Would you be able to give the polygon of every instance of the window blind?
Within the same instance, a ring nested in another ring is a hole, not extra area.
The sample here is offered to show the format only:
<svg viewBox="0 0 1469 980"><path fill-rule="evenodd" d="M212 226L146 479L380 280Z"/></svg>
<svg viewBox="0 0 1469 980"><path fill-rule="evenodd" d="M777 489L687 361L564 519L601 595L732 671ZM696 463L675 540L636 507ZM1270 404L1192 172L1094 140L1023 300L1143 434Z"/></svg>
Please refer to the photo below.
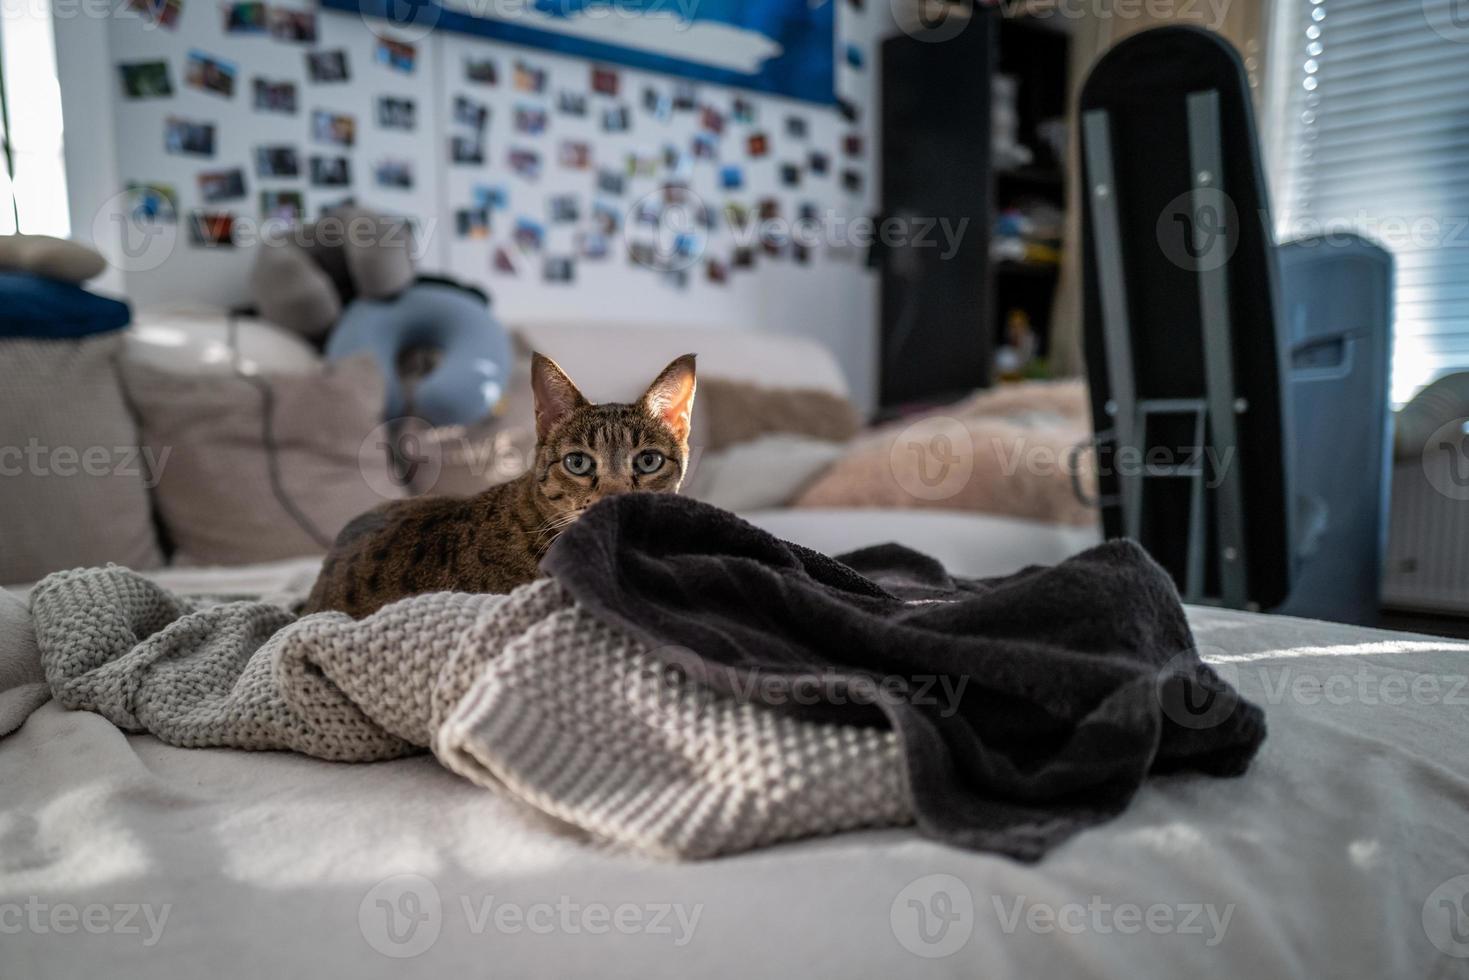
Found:
<svg viewBox="0 0 1469 980"><path fill-rule="evenodd" d="M1392 397L1396 405L1442 374L1469 369L1469 99L1469 3L1464 0L1280 0L1274 24L1270 148L1278 236L1282 241L1304 233L1361 232L1395 255L1395 332Z"/></svg>

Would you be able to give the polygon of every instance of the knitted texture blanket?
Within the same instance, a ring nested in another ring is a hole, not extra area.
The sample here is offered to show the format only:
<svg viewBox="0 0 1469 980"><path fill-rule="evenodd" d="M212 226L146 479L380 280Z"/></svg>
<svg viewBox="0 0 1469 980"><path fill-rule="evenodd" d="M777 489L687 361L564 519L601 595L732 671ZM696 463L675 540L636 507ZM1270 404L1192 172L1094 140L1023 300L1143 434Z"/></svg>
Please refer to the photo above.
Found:
<svg viewBox="0 0 1469 980"><path fill-rule="evenodd" d="M587 613L555 580L541 580L506 596L439 593L404 599L358 622L335 612L299 618L273 602L184 599L125 569L111 567L57 572L34 589L31 609L47 681L63 706L97 712L128 732L147 732L178 746L294 751L337 762L374 761L430 749L444 766L477 784L506 794L597 839L667 858L707 858L807 836L912 822L913 809L896 736L886 729L809 721L715 692L666 667L643 642Z"/></svg>

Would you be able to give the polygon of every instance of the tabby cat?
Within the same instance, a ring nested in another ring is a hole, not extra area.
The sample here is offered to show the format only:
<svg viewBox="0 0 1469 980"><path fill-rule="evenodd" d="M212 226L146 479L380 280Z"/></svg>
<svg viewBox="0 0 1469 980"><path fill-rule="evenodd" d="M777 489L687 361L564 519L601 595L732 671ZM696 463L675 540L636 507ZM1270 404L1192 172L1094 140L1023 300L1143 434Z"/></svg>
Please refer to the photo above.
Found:
<svg viewBox="0 0 1469 980"><path fill-rule="evenodd" d="M302 613L337 610L359 619L402 597L434 591L507 592L538 577L538 563L558 533L601 497L629 491L677 492L686 470L692 405L696 386L694 354L681 356L668 365L635 404L590 404L553 360L538 353L531 358L537 441L531 469L519 478L467 498L425 497L388 502L354 519L337 536Z"/></svg>

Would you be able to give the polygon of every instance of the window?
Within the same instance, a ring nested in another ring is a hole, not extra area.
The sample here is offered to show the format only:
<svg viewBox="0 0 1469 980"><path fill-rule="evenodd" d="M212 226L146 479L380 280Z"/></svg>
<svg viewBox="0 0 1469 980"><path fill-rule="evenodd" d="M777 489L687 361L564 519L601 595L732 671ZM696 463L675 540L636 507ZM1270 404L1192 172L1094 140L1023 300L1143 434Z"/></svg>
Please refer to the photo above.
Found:
<svg viewBox="0 0 1469 980"><path fill-rule="evenodd" d="M1469 100L1469 3L1464 0L1280 0L1274 28L1268 134L1278 236L1282 240L1304 233L1355 230L1377 241L1395 255L1395 341L1391 398L1399 405L1440 374L1469 369Z"/></svg>
<svg viewBox="0 0 1469 980"><path fill-rule="evenodd" d="M0 114L0 233L20 232L68 237L70 231L62 140L62 114L49 0L0 3L0 92L3 96L3 110Z"/></svg>

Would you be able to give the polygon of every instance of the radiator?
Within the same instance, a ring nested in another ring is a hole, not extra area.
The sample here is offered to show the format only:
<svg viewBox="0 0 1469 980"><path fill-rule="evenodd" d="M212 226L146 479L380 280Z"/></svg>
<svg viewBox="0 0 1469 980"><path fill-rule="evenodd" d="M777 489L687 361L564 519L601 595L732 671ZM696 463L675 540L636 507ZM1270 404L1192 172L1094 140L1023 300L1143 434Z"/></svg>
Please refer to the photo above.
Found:
<svg viewBox="0 0 1469 980"><path fill-rule="evenodd" d="M1469 457L1446 451L1428 451L1422 460L1399 461L1393 468L1387 558L1383 584L1383 604L1390 608L1469 615Z"/></svg>

